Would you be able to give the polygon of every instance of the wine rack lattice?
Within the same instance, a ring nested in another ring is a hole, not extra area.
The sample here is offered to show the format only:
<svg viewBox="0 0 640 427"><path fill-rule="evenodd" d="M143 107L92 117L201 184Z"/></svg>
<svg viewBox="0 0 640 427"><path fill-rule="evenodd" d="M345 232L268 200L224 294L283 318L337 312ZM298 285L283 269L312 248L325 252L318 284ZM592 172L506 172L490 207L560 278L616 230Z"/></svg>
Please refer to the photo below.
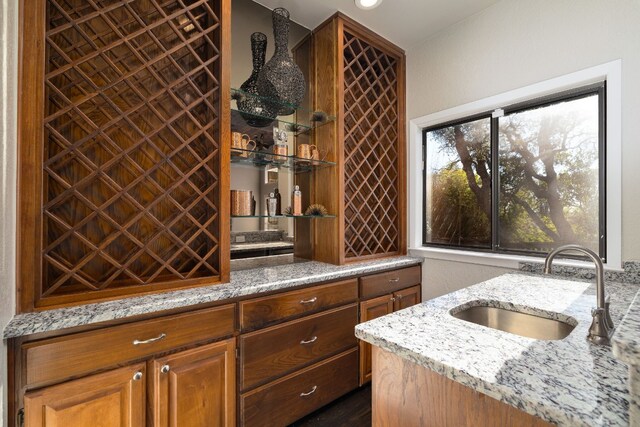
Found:
<svg viewBox="0 0 640 427"><path fill-rule="evenodd" d="M345 258L350 259L399 252L398 163L398 135L397 60L357 37L345 31L344 36L344 149L345 205L344 209L345 227Z"/></svg>
<svg viewBox="0 0 640 427"><path fill-rule="evenodd" d="M218 207L219 151L219 84L215 72L219 58L220 23L210 0L46 0L47 9L43 180L43 264L41 297L53 296L219 275Z"/></svg>

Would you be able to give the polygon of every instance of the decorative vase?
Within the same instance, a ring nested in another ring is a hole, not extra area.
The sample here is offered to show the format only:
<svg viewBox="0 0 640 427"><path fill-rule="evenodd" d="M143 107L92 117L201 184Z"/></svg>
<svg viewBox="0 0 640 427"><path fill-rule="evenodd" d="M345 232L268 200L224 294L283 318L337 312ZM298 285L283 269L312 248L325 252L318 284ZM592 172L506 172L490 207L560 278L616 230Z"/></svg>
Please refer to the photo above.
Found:
<svg viewBox="0 0 640 427"><path fill-rule="evenodd" d="M278 115L289 115L294 113L304 97L305 93L306 83L302 72L290 56L288 50L289 20L289 12L283 8L275 8L272 13L275 44L275 52L272 58L267 62L258 75L257 87L261 96L271 99L276 99L279 103Z"/></svg>
<svg viewBox="0 0 640 427"><path fill-rule="evenodd" d="M257 86L257 82L258 76L265 63L267 41L267 37L264 33L258 32L254 32L251 36L251 48L253 65L253 69L250 77L239 87L246 95L237 100L237 105L241 115L247 124L253 127L265 127L271 125L276 117L277 111L277 107L273 104L267 102L260 97Z"/></svg>

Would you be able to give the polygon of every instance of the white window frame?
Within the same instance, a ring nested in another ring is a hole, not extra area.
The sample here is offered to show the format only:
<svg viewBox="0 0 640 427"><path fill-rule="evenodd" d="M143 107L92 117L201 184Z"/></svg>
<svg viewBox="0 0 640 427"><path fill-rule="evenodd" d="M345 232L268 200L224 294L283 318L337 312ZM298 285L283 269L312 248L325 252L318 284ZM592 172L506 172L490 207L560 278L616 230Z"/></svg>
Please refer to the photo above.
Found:
<svg viewBox="0 0 640 427"><path fill-rule="evenodd" d="M429 127L541 97L605 80L607 84L606 93L606 203L607 257L605 266L609 270L621 271L622 267L622 96L621 80L622 61L618 59L610 62L486 98L474 102L409 120L409 231L408 240L410 253L428 258L517 269L519 262L543 262L542 258L529 256L478 252L461 249L452 249L428 247L423 247L423 179L422 168L423 130ZM584 266L590 264L578 261L560 261L563 265Z"/></svg>

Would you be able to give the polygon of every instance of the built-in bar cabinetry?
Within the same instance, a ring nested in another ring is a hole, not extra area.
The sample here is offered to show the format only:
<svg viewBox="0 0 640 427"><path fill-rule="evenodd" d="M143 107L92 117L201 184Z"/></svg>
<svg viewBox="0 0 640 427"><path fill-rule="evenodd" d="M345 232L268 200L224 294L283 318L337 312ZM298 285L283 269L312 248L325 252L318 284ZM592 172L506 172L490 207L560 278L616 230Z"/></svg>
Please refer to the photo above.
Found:
<svg viewBox="0 0 640 427"><path fill-rule="evenodd" d="M229 281L229 169L229 74L230 0L88 2L83 0L21 0L21 48L19 124L19 165L18 312L78 303L137 293Z"/></svg>
<svg viewBox="0 0 640 427"><path fill-rule="evenodd" d="M195 427L246 425L287 425L316 410L359 386L370 371L370 347L358 342L354 334L354 326L372 315L367 309L373 301L383 298L391 311L419 302L420 265L319 284L236 300L222 301L215 306L108 326L90 326L77 328L70 333L46 333L9 340L11 360L10 387L13 391L9 411L23 419L27 427L63 425L67 427L84 427L99 412L106 425L143 426L187 425Z"/></svg>
<svg viewBox="0 0 640 427"><path fill-rule="evenodd" d="M337 219L314 223L309 237L309 248L315 260L339 264L406 253L405 78L405 58L404 51L347 17L338 13L313 31L310 79L313 83L312 103L313 108L337 117L336 121L315 130L315 143L321 151L333 153L337 167L315 171L312 186L313 200L337 215Z"/></svg>

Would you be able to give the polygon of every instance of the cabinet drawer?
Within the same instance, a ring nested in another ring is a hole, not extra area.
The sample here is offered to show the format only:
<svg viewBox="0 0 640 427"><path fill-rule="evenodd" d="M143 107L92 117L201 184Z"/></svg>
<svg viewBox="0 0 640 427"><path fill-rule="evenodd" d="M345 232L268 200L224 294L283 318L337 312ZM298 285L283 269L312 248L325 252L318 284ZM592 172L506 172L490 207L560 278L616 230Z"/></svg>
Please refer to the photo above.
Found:
<svg viewBox="0 0 640 427"><path fill-rule="evenodd" d="M243 426L285 426L295 421L354 389L358 387L358 354L355 348L326 360L254 390L241 396L241 421Z"/></svg>
<svg viewBox="0 0 640 427"><path fill-rule="evenodd" d="M357 304L352 304L348 306L324 312L263 330L240 336L241 368L240 374L242 391L264 383L314 362L357 345L357 341L354 334L354 329L357 322Z"/></svg>
<svg viewBox="0 0 640 427"><path fill-rule="evenodd" d="M381 273L362 277L359 279L360 283L360 297L363 299L370 298L389 293L411 286L421 284L421 268L419 265L410 267Z"/></svg>
<svg viewBox="0 0 640 427"><path fill-rule="evenodd" d="M358 296L357 279L353 279L315 287L288 292L266 297L240 302L240 309L241 329L246 330L255 329L286 320L305 314L309 314L356 301Z"/></svg>
<svg viewBox="0 0 640 427"><path fill-rule="evenodd" d="M68 379L102 369L139 359L194 343L231 335L234 331L234 323L235 305L228 305L220 307L200 310L195 312L176 315L81 333L24 344L23 347L26 364L26 384L31 387Z"/></svg>

